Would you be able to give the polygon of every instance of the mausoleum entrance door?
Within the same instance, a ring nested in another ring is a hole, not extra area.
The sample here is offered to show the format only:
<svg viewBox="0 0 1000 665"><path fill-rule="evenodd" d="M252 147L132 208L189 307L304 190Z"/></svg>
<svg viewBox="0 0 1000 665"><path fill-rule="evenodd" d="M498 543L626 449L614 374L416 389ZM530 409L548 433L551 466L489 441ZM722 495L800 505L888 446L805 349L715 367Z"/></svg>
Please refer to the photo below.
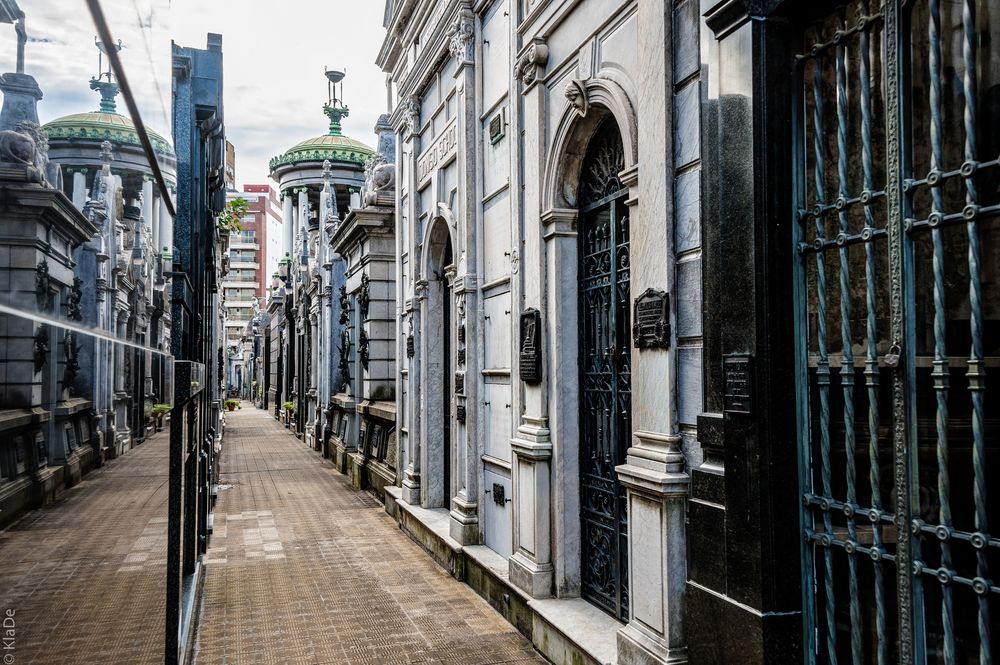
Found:
<svg viewBox="0 0 1000 665"><path fill-rule="evenodd" d="M624 164L622 139L613 120L609 118L600 126L590 144L582 169L579 190L580 211L578 231L579 253L578 291L579 295L580 437L581 547L582 597L623 621L628 621L627 509L625 492L618 481L615 467L624 462L631 435L630 327L629 316L629 218L625 201L627 190L617 178Z"/></svg>

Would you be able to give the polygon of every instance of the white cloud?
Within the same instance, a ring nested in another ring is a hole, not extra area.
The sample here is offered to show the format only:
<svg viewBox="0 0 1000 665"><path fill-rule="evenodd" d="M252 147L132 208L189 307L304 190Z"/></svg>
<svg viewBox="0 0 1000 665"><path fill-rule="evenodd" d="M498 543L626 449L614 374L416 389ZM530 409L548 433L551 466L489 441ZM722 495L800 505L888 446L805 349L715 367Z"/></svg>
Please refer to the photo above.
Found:
<svg viewBox="0 0 1000 665"><path fill-rule="evenodd" d="M153 130L170 136L170 39L183 46L204 48L209 31L223 34L225 105L227 136L237 149L237 179L239 183L267 183L267 161L302 140L325 133L328 122L321 109L328 96L324 67L347 69L343 95L352 112L343 123L345 134L375 146L373 128L378 116L386 111L385 75L373 64L383 37L383 3L377 0L285 0L280 3L261 0L101 0L113 34L126 44L122 56L145 123ZM83 0L21 0L31 41L26 47L26 71L37 79L45 97L38 108L43 123L64 114L97 109L98 95L88 89L89 78L97 73L97 51L93 44L95 31ZM15 42L12 27L0 24L0 72L13 70Z"/></svg>

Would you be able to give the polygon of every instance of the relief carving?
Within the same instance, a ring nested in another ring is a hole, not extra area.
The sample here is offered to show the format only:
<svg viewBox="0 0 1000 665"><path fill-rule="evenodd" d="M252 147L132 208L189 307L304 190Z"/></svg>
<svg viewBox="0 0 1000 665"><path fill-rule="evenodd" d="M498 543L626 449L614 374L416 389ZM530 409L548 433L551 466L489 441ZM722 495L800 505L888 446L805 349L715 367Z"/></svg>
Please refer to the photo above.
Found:
<svg viewBox="0 0 1000 665"><path fill-rule="evenodd" d="M455 58L459 67L474 63L474 55L473 51L475 30L471 13L462 12L447 34L451 56Z"/></svg>
<svg viewBox="0 0 1000 665"><path fill-rule="evenodd" d="M587 95L585 80L573 79L567 85L565 91L565 96L576 111L581 117L585 117L589 109L589 101Z"/></svg>
<svg viewBox="0 0 1000 665"><path fill-rule="evenodd" d="M549 54L549 50L546 44L540 39L535 39L521 57L517 61L514 74L515 78L520 80L527 86L534 82L543 71L548 60Z"/></svg>

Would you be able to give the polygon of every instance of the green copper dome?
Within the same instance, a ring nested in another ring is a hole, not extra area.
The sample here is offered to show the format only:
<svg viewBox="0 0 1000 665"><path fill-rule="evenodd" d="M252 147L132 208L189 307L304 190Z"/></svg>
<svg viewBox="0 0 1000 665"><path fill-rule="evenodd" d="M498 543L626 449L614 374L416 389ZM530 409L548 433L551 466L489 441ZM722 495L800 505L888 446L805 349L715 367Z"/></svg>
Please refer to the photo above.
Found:
<svg viewBox="0 0 1000 665"><path fill-rule="evenodd" d="M373 149L359 141L342 135L340 120L349 113L347 107L324 105L324 111L330 119L329 134L308 139L297 144L281 155L273 158L269 164L271 172L280 166L302 162L325 161L353 162L362 165L374 153Z"/></svg>
<svg viewBox="0 0 1000 665"><path fill-rule="evenodd" d="M45 124L43 128L50 140L59 139L71 139L91 141L99 143L107 140L113 143L141 146L138 134L131 119L120 114L100 111L73 114L62 117ZM154 151L159 154L173 157L174 153L169 143L161 135L146 129Z"/></svg>
<svg viewBox="0 0 1000 665"><path fill-rule="evenodd" d="M90 87L101 94L101 103L98 111L67 115L45 124L43 128L50 139L66 139L92 141L99 143L106 140L118 144L141 146L138 134L131 119L116 112L115 98L120 90L119 86L109 80L91 79ZM170 145L163 137L147 128L147 133L155 153L171 157L175 155Z"/></svg>

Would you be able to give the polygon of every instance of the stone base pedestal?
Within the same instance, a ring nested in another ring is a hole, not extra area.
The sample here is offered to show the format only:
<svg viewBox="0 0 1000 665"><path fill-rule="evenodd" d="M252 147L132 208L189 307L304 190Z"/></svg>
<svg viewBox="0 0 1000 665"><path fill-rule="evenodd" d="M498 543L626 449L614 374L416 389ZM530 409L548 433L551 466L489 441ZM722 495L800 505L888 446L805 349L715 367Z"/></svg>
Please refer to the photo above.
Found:
<svg viewBox="0 0 1000 665"><path fill-rule="evenodd" d="M618 665L662 665L688 662L683 623L687 572L686 564L685 504L690 480L678 456L667 448L665 464L657 464L647 456L634 456L631 449L626 464L616 467L619 481L627 490L629 525L629 542L628 546L630 615L628 624L618 634Z"/></svg>
<svg viewBox="0 0 1000 665"><path fill-rule="evenodd" d="M538 564L521 552L515 552L508 561L508 569L510 582L533 598L538 599L543 599L552 597L553 581L553 573L554 569L552 563Z"/></svg>
<svg viewBox="0 0 1000 665"><path fill-rule="evenodd" d="M550 484L552 445L545 420L526 418L511 441L511 447L514 454L513 478L514 482L513 503L515 511L513 541L514 553L509 560L509 576L512 583L536 600L552 597L554 584L554 570L551 553L550 517L551 501Z"/></svg>
<svg viewBox="0 0 1000 665"><path fill-rule="evenodd" d="M346 455L347 469L347 474L350 478L353 486L359 489L364 489L364 480L365 460L363 455L359 451Z"/></svg>
<svg viewBox="0 0 1000 665"><path fill-rule="evenodd" d="M331 447L332 453L331 458L337 470L341 473L347 475L348 473L348 455L354 451L346 446L345 443L338 438L333 438Z"/></svg>
<svg viewBox="0 0 1000 665"><path fill-rule="evenodd" d="M404 477L401 483L402 500L411 505L420 505L420 500L421 490L419 473L407 468L404 472Z"/></svg>
<svg viewBox="0 0 1000 665"><path fill-rule="evenodd" d="M669 665L688 663L686 649L671 649L651 631L646 630L631 623L617 633L618 665Z"/></svg>
<svg viewBox="0 0 1000 665"><path fill-rule="evenodd" d="M462 545L480 544L480 537L477 504L469 501L461 496L457 496L452 499L452 507L450 514L449 535Z"/></svg>

